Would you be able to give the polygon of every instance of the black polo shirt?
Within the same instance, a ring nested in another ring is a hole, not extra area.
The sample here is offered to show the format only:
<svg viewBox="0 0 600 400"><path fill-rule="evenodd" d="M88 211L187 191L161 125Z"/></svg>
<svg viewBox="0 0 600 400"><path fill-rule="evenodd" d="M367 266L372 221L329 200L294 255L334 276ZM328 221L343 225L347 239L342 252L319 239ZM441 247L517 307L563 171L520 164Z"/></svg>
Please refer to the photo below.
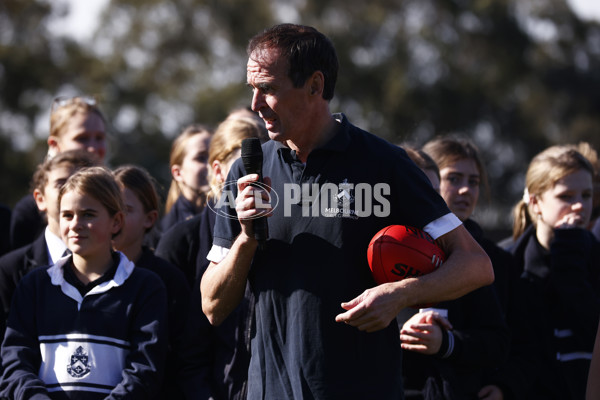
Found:
<svg viewBox="0 0 600 400"><path fill-rule="evenodd" d="M368 288L375 286L367 261L367 246L374 234L390 224L403 224L427 229L436 238L457 226L457 221L425 176L407 156L404 150L350 124L344 116L337 114L338 132L326 145L311 152L305 164L298 160L294 151L275 141L263 144L264 159L263 175L272 179L271 203L275 212L268 218L269 238L264 249L256 252L248 278L256 299L255 330L251 344L252 356L249 372L249 398L298 399L401 399L401 354L397 324L393 323L383 330L373 333L366 333L348 325L335 322L335 316L345 311L339 305L356 297ZM230 248L240 230L232 200L237 193L233 184L226 188L219 204L213 245ZM232 167L227 181L234 183L246 173L239 159Z"/></svg>

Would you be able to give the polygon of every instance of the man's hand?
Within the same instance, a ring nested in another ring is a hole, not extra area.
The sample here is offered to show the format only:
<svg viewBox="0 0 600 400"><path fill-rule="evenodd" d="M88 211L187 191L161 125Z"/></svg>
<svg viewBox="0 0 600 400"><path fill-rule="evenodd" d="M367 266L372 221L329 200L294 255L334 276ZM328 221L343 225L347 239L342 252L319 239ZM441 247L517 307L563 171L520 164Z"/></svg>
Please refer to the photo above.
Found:
<svg viewBox="0 0 600 400"><path fill-rule="evenodd" d="M237 184L238 190L238 194L235 201L236 205L236 211L241 225L242 233L249 237L254 238L252 224L254 219L258 216L269 216L272 211L270 200L270 187L271 181L269 177L264 177L264 183L258 187L251 184L257 182L259 177L257 174L250 174L238 179Z"/></svg>
<svg viewBox="0 0 600 400"><path fill-rule="evenodd" d="M336 316L336 322L342 322L355 327L362 331L371 332L377 331L386 328L389 324L394 319L401 309L405 307L397 297L393 289L392 284L386 283L366 290L359 296L348 302L342 303L341 307L347 311Z"/></svg>

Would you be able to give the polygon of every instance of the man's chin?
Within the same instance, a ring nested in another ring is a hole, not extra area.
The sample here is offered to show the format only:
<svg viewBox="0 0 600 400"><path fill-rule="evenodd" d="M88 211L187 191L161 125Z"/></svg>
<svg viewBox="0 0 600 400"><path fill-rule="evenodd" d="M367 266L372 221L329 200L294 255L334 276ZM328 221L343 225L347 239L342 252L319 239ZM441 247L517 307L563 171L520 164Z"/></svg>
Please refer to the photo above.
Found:
<svg viewBox="0 0 600 400"><path fill-rule="evenodd" d="M286 139L278 132L268 131L268 135L270 139L276 141L286 144Z"/></svg>

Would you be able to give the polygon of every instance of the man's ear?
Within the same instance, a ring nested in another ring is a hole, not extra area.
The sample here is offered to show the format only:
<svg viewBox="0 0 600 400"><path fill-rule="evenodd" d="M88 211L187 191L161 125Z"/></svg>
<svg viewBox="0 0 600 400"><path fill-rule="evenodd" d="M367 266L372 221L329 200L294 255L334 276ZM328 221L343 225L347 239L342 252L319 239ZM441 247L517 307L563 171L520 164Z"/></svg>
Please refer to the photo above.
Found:
<svg viewBox="0 0 600 400"><path fill-rule="evenodd" d="M310 93L312 95L317 95L322 96L322 95L324 88L324 76L322 72L320 71L315 71L309 79Z"/></svg>
<svg viewBox="0 0 600 400"><path fill-rule="evenodd" d="M44 212L48 211L47 210L47 205L45 197L41 190L40 190L36 188L33 192L33 196L39 211Z"/></svg>

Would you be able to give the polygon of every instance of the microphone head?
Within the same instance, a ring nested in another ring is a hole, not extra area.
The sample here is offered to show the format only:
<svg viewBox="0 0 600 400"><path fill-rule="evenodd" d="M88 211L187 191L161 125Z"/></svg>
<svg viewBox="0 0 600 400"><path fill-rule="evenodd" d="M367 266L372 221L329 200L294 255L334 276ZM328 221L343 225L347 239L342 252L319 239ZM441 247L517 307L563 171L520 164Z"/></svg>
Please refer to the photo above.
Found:
<svg viewBox="0 0 600 400"><path fill-rule="evenodd" d="M260 140L257 138L245 138L241 144L241 157L246 174L259 174L259 182L262 182L262 174L263 154ZM260 249L264 249L265 244L268 237L268 226L266 218L263 216L253 220L254 237L258 241Z"/></svg>
<svg viewBox="0 0 600 400"><path fill-rule="evenodd" d="M254 173L260 173L262 168L263 158L263 154L260 139L254 137L250 138L242 139L241 148L241 155L243 164L247 174Z"/></svg>

